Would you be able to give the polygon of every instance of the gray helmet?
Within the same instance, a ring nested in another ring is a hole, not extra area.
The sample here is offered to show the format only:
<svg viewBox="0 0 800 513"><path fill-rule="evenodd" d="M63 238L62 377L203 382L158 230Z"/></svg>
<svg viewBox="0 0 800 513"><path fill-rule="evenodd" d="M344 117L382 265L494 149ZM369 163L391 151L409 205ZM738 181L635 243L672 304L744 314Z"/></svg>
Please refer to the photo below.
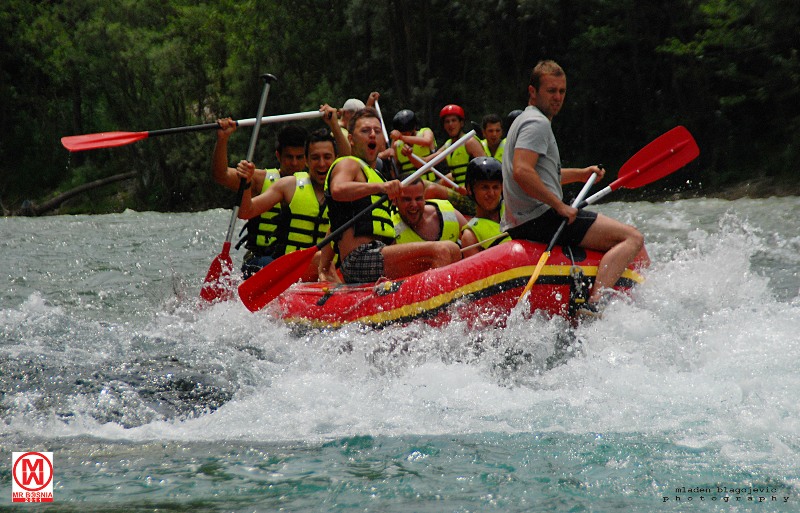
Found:
<svg viewBox="0 0 800 513"><path fill-rule="evenodd" d="M417 126L417 121L415 113L408 109L403 109L395 114L392 121L392 128L401 132L407 132L415 130Z"/></svg>

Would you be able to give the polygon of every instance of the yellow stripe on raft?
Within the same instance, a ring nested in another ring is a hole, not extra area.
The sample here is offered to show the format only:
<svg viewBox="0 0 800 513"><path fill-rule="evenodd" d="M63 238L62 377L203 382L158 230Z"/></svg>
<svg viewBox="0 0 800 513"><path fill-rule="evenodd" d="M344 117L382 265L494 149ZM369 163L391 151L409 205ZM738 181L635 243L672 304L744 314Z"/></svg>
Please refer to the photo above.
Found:
<svg viewBox="0 0 800 513"><path fill-rule="evenodd" d="M365 324L384 324L406 317L415 317L425 312L434 310L468 295L476 293L501 283L511 281L518 278L530 277L536 266L523 266L482 278L462 287L439 294L423 301L407 304L397 308L366 316L345 322L325 322L298 317L285 317L284 320L291 323L300 323L315 328L337 327L354 322ZM551 276L562 277L569 276L572 265L545 265L540 276ZM639 284L643 283L644 279L641 275L627 268L621 277ZM580 266L586 276L597 276L597 266ZM381 282L378 286L385 286L389 288L393 282Z"/></svg>

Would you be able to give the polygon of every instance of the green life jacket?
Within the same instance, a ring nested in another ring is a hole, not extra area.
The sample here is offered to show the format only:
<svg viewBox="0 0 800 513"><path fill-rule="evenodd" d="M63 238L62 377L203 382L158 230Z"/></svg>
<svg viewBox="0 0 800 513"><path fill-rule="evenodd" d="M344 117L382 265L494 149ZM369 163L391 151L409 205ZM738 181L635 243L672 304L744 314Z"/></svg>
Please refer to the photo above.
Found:
<svg viewBox="0 0 800 513"><path fill-rule="evenodd" d="M401 150L403 142L399 140L394 142L394 145L396 158L399 165L401 174L409 172L413 172L416 168L409 158L404 155ZM431 154L430 148L426 146L422 146L415 144L413 147L413 153L419 157L423 158ZM433 182L437 179L433 171L429 171L420 178ZM426 127L419 130L415 135L421 137L425 132L429 132L432 130Z"/></svg>
<svg viewBox="0 0 800 513"><path fill-rule="evenodd" d="M308 248L315 245L325 237L330 224L328 217L327 206L325 202L321 205L318 200L308 172L299 172L294 175L296 182L296 188L288 209L283 211L279 219L273 242L273 257L276 258L300 249Z"/></svg>
<svg viewBox="0 0 800 513"><path fill-rule="evenodd" d="M247 233L245 236L246 240L245 248L260 256L269 252L271 245L274 241L274 233L277 228L281 207L280 202L271 209L261 214L248 220L245 226ZM267 169L261 192L262 194L276 181L281 177L279 169Z"/></svg>
<svg viewBox="0 0 800 513"><path fill-rule="evenodd" d="M473 217L462 229L462 231L469 228L473 233L483 249L487 249L507 241L511 240L510 236L500 237L493 239L492 238L502 233L499 222L484 218ZM502 218L505 207L502 203L500 215Z"/></svg>
<svg viewBox="0 0 800 513"><path fill-rule="evenodd" d="M499 144L495 154L492 154L490 151L487 140L482 140L481 142L483 146L485 152L487 156L492 157L501 162L503 158L506 141L504 137Z"/></svg>
<svg viewBox="0 0 800 513"><path fill-rule="evenodd" d="M333 232L371 205L381 200L382 195L371 195L352 202L344 202L336 201L330 194L330 180L333 168L344 159L354 159L359 165L366 178L368 183L382 183L386 181L379 173L362 160L353 156L346 156L336 159L332 164L325 182L325 192L326 200L329 210L330 228ZM355 236L371 236L388 244L394 241L395 235L391 212L392 208L389 199L385 199L369 213L362 215L353 225Z"/></svg>
<svg viewBox="0 0 800 513"><path fill-rule="evenodd" d="M446 158L450 173L452 174L453 180L457 185L461 186L465 185L466 168L471 158L467 150L465 145L461 145L452 152ZM452 139L448 139L444 144L444 148L448 147L454 142ZM481 142L477 137L474 138L478 141Z"/></svg>
<svg viewBox="0 0 800 513"><path fill-rule="evenodd" d="M449 201L438 199L426 200L426 205L432 205L436 208L439 220L439 235L438 241L447 241L458 242L460 234L460 228L455 209ZM398 211L393 215L397 243L421 242L426 240L421 237L409 226L402 219Z"/></svg>

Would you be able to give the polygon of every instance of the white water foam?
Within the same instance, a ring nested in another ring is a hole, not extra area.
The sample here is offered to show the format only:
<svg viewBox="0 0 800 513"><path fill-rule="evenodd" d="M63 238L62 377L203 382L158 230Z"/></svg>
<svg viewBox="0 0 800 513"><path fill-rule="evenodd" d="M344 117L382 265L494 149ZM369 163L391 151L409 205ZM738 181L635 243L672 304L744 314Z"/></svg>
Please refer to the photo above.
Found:
<svg viewBox="0 0 800 513"><path fill-rule="evenodd" d="M800 331L800 303L775 299L769 276L753 271L753 261L775 246L776 238L752 228L737 215L723 215L715 229L692 228L691 214L678 212L660 221L665 234L649 246L655 263L632 298L613 301L603 319L576 330L583 343L579 353L549 371L544 364L564 323L557 319L513 317L505 331L472 332L460 321L438 330L421 324L373 330L352 326L335 331L298 334L265 314L252 315L238 303L219 304L199 312L186 305L153 311L146 325L70 317L61 307L48 306L36 292L19 308L2 310L6 332L31 333L12 356L42 353L69 372L75 358L125 378L99 382L104 386L71 391L67 376L61 404L48 404L38 390L21 390L4 396L5 430L46 437L88 435L117 440L194 440L315 441L347 436L476 433L484 432L661 433L690 448L718 448L733 461L761 461L784 469L800 465L800 407L796 399L800 353L795 342ZM230 398L213 411L163 414L154 403L145 402L130 381L138 361L144 371L170 373L170 356L176 364L231 390ZM668 231L688 229L684 240L674 244ZM798 242L782 239L786 255Z"/></svg>

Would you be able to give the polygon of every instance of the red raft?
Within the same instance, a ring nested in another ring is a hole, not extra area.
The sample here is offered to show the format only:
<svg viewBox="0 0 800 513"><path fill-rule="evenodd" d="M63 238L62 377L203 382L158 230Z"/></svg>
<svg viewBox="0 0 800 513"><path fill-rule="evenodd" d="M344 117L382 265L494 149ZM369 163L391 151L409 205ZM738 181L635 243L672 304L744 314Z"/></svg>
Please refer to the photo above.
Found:
<svg viewBox="0 0 800 513"><path fill-rule="evenodd" d="M338 327L350 323L378 326L421 319L430 324L440 326L454 319L465 319L473 325L502 324L515 305L546 247L542 244L525 241L510 241L453 264L401 279L368 284L297 283L278 297L278 316L288 322L321 328ZM580 249L555 246L529 296L530 309L567 317L573 314L575 304L594 280L602 253ZM634 263L617 282L615 289L624 291L643 281Z"/></svg>

